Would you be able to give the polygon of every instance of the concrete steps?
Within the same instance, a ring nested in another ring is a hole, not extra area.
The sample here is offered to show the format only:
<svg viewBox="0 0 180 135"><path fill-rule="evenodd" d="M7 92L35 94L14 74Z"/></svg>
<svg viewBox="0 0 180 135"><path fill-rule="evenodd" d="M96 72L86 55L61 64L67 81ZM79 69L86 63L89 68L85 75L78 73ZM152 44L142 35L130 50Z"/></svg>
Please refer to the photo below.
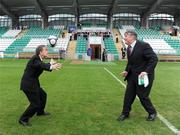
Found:
<svg viewBox="0 0 180 135"><path fill-rule="evenodd" d="M23 37L28 31L29 30L24 29L26 30L22 30L17 36L16 39L19 39Z"/></svg>
<svg viewBox="0 0 180 135"><path fill-rule="evenodd" d="M70 41L69 44L67 51L67 56L66 54L67 59L75 59L76 49L76 45L77 41Z"/></svg>
<svg viewBox="0 0 180 135"><path fill-rule="evenodd" d="M112 29L112 31L115 38L117 33L119 40L119 42L117 43L115 42L116 47L119 53L121 53L121 49L123 46L122 38L120 34L118 29Z"/></svg>

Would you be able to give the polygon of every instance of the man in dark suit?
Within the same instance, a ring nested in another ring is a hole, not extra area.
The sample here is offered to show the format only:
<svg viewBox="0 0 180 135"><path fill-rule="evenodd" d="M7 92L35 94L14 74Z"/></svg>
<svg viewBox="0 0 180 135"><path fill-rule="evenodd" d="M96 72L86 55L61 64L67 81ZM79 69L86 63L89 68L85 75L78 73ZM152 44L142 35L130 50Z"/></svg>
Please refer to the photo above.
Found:
<svg viewBox="0 0 180 135"><path fill-rule="evenodd" d="M45 91L41 88L39 81L39 77L45 69L47 71L58 70L61 66L60 64L53 61L52 61L49 63L44 63L42 60L47 57L48 53L48 51L45 45L41 45L36 48L36 53L28 62L23 74L20 86L20 89L24 92L28 99L30 103L29 107L28 107L22 115L19 120L19 123L23 125L24 126L31 126L30 122L29 124L29 120L36 112L37 116L42 116L49 115L51 114L44 111L44 110L46 103L47 95Z"/></svg>
<svg viewBox="0 0 180 135"><path fill-rule="evenodd" d="M154 76L154 70L157 64L158 60L157 56L152 49L149 44L141 41L138 41L136 32L132 31L126 31L125 34L124 40L126 45L128 45L127 52L128 62L125 71L122 72L122 76L126 78L123 80L127 80L127 85L125 94L124 98L124 102L123 109L121 115L117 118L118 121L122 121L129 117L129 114L131 110L131 106L133 103L135 99L136 95L138 96L142 105L149 115L146 119L147 121L151 121L155 120L157 114L156 110L151 102L149 95L153 84ZM144 85L138 85L138 76L142 78L145 76L146 75L147 75L149 80L149 84L146 88Z"/></svg>

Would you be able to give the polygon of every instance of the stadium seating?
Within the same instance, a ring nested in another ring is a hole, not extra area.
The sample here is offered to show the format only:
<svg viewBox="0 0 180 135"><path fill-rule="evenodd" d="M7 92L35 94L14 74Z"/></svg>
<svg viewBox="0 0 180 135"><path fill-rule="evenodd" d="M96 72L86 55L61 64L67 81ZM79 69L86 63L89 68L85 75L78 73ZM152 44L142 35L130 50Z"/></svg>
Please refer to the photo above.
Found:
<svg viewBox="0 0 180 135"><path fill-rule="evenodd" d="M61 30L59 29L49 29L51 28L47 29L37 28L39 27L36 28L35 26L34 28L30 28L27 33L26 36L28 36L34 38L47 38L51 35L53 35L59 37Z"/></svg>
<svg viewBox="0 0 180 135"><path fill-rule="evenodd" d="M98 27L92 26L94 27L83 27L82 30L91 31L105 31L106 29L106 27Z"/></svg>
<svg viewBox="0 0 180 135"><path fill-rule="evenodd" d="M5 54L11 54L16 53L22 51L24 47L28 44L31 38L32 37L25 37L27 36L20 38L21 39L17 39L5 50Z"/></svg>
<svg viewBox="0 0 180 135"><path fill-rule="evenodd" d="M106 24L99 24L93 25L90 23L86 23L82 24L82 27L106 27Z"/></svg>
<svg viewBox="0 0 180 135"><path fill-rule="evenodd" d="M157 24L158 25L154 25L150 26L150 29L158 30L159 31L161 27L161 26Z"/></svg>
<svg viewBox="0 0 180 135"><path fill-rule="evenodd" d="M168 35L161 34L159 31L151 29L141 28L135 28L135 27L131 25L127 25L126 27L126 25L122 25L121 29L119 29L120 32L123 37L126 30L134 30L138 35L138 39L142 40L145 39L159 39L170 38L170 36Z"/></svg>
<svg viewBox="0 0 180 135"><path fill-rule="evenodd" d="M59 35L61 31L58 29L50 29L34 28L30 28L27 32L22 38L18 39L15 40L11 45L7 45L6 49L4 49L6 55L7 54L14 54L18 52L24 51L29 52L34 52L36 47L41 44L47 45L47 38L51 35L53 35L59 37ZM21 31L17 30L10 30L3 35L5 37L13 37L17 36L17 34ZM66 41L62 40L61 40L57 42L61 45L59 46L63 45L64 49L66 47L67 49L67 44L68 44L67 40L70 40L66 38L65 37ZM48 50L53 51L55 50L51 48ZM13 34L11 33L16 32ZM58 45L57 48L59 47Z"/></svg>
<svg viewBox="0 0 180 135"><path fill-rule="evenodd" d="M180 39L165 39L166 42L170 45L172 45L170 46L176 49L180 49Z"/></svg>
<svg viewBox="0 0 180 135"><path fill-rule="evenodd" d="M142 28L140 29L135 29L136 33L138 34L138 38L142 40L145 39L163 39L164 35L159 32L155 30Z"/></svg>
<svg viewBox="0 0 180 135"><path fill-rule="evenodd" d="M122 29L131 30L135 30L135 27L132 25L122 25Z"/></svg>
<svg viewBox="0 0 180 135"><path fill-rule="evenodd" d="M59 38L57 42L57 44L54 49L56 51L60 49L64 50L68 50L67 49L69 42L70 37L69 34L68 35L67 33L65 38Z"/></svg>
<svg viewBox="0 0 180 135"><path fill-rule="evenodd" d="M144 39L145 42L149 43L155 52L159 54L176 54L176 52L165 40L161 39L152 39L154 40L150 39Z"/></svg>
<svg viewBox="0 0 180 135"><path fill-rule="evenodd" d="M177 54L177 50L174 49L180 49L180 39L175 39L173 38L169 35L160 33L159 31L152 29L139 28L139 29L136 28L134 29L138 35L138 39L140 40L144 40L144 41L149 43L152 47L156 53L161 54ZM123 37L124 37L124 32L129 29L134 27L128 26L122 26L122 29L119 29L120 32Z"/></svg>
<svg viewBox="0 0 180 135"><path fill-rule="evenodd" d="M84 23L83 22L82 27L92 27L92 24L90 23Z"/></svg>
<svg viewBox="0 0 180 135"><path fill-rule="evenodd" d="M24 47L23 52L34 52L37 46L40 45L45 45L49 44L47 38L32 38L25 48ZM49 52L54 52L54 51L58 52L59 50L60 49L67 50L68 45L69 41L69 37L68 35L64 38L58 38L57 43L57 45L53 48L48 47L50 48L48 48Z"/></svg>
<svg viewBox="0 0 180 135"><path fill-rule="evenodd" d="M86 53L87 49L87 42L86 38L82 37L79 36L77 39L76 52L77 53L81 53L79 54Z"/></svg>
<svg viewBox="0 0 180 135"><path fill-rule="evenodd" d="M5 51L6 49L6 47L7 49L9 45L10 46L15 40L15 38L0 38L0 51Z"/></svg>
<svg viewBox="0 0 180 135"><path fill-rule="evenodd" d="M10 37L14 38L22 31L20 30L8 30L7 32L2 35L2 37L6 37L10 38Z"/></svg>
<svg viewBox="0 0 180 135"><path fill-rule="evenodd" d="M0 27L0 38L7 30L8 29L4 27Z"/></svg>
<svg viewBox="0 0 180 135"><path fill-rule="evenodd" d="M104 44L108 52L108 53L113 54L118 54L118 52L115 46L115 44L112 37L106 37L108 38L104 38Z"/></svg>
<svg viewBox="0 0 180 135"><path fill-rule="evenodd" d="M46 45L48 41L47 40L46 38L32 38L27 45L27 46L24 47L23 52L34 52L37 46L43 44L44 45L45 44Z"/></svg>

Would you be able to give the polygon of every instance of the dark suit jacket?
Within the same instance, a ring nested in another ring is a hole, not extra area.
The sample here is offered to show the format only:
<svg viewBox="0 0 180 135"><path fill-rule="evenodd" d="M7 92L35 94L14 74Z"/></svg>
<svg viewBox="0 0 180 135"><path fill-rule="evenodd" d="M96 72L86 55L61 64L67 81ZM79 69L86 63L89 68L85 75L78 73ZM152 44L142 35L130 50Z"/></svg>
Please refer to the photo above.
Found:
<svg viewBox="0 0 180 135"><path fill-rule="evenodd" d="M50 63L47 63L47 64L42 61L41 60L39 56L35 55L28 61L28 62L23 74L20 86L20 89L24 91L28 91L35 92L40 88L39 77L42 74L43 70L50 71L50 65L51 67Z"/></svg>
<svg viewBox="0 0 180 135"><path fill-rule="evenodd" d="M138 78L138 75L142 72L147 72L148 74L149 79L154 79L154 70L157 64L158 60L157 56L154 52L150 45L147 43L140 41L137 40L137 41L130 56L128 56L128 62L125 71L129 72L128 73L128 74L125 78L126 81L130 75L134 75L134 77Z"/></svg>

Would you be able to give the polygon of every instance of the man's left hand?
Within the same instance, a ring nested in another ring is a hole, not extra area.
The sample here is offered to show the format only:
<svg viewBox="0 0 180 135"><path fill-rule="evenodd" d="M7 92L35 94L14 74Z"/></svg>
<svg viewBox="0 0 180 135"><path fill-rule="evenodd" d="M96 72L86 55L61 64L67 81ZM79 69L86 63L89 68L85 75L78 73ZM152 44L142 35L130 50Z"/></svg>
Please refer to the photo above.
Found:
<svg viewBox="0 0 180 135"><path fill-rule="evenodd" d="M149 74L146 72L141 72L139 75L140 78L144 78L144 74L145 75Z"/></svg>

